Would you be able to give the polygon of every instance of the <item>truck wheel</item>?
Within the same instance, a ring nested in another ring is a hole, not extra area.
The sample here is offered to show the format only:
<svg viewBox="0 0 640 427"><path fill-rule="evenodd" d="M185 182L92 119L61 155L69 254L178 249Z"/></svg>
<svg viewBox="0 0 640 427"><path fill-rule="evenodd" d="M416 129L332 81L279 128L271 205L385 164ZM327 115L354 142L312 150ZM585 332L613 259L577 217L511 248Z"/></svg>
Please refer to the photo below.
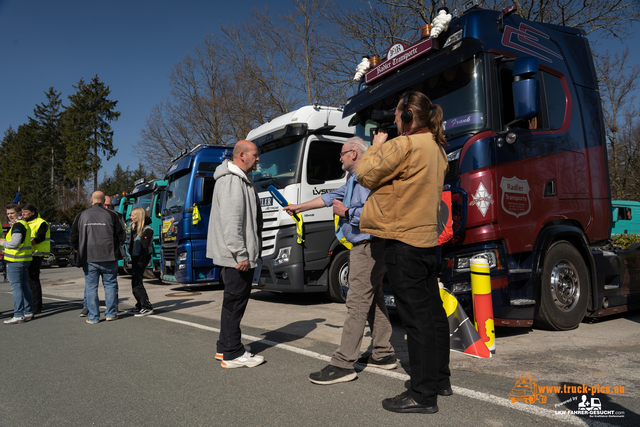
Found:
<svg viewBox="0 0 640 427"><path fill-rule="evenodd" d="M589 276L587 268L581 255L576 248L567 242L560 242L551 246L547 253L543 265L542 286L540 292L540 302L537 309L536 326L552 330L569 330L577 328L585 315L588 302L589 288L588 280Z"/></svg>
<svg viewBox="0 0 640 427"><path fill-rule="evenodd" d="M153 270L149 268L145 268L143 275L144 278L149 279L156 279L156 275L154 274Z"/></svg>
<svg viewBox="0 0 640 427"><path fill-rule="evenodd" d="M345 250L338 253L335 257L329 269L329 288L327 293L331 301L343 303L345 302L346 292L345 292L345 297L342 296L340 287L348 289L349 285L348 283L349 263L349 252Z"/></svg>

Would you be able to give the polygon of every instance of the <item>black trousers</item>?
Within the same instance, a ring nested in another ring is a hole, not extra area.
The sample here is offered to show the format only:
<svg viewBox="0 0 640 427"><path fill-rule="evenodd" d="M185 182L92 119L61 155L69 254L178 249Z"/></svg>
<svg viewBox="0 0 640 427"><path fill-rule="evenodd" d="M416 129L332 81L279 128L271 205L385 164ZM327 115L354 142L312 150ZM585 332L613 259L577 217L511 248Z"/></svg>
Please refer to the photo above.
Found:
<svg viewBox="0 0 640 427"><path fill-rule="evenodd" d="M223 353L224 360L231 360L241 356L245 352L244 347L241 341L241 333L240 324L247 306L250 294L254 269L243 272L231 267L223 267L224 294L221 315L221 325L219 338L216 345L218 353Z"/></svg>
<svg viewBox="0 0 640 427"><path fill-rule="evenodd" d="M407 393L418 403L430 406L437 404L437 389L450 388L449 349L449 329L447 317L442 302L437 281L436 260L436 247L428 248L417 248L395 240L387 240L385 244L385 263L387 267L388 276L395 298L397 310L407 334L407 339L410 370L410 387Z"/></svg>
<svg viewBox="0 0 640 427"><path fill-rule="evenodd" d="M31 290L33 297L33 313L36 314L40 313L42 309L42 292L40 278L40 274L41 266L43 261L43 257L38 256L34 256L28 268L28 278L29 286Z"/></svg>
<svg viewBox="0 0 640 427"><path fill-rule="evenodd" d="M132 268L133 272L131 281L132 287L132 291L133 295L136 300L136 305L134 306L138 309L142 309L151 310L153 309L148 297L146 290L143 284L144 271L146 267L140 268L138 264L140 257L138 256L132 256Z"/></svg>

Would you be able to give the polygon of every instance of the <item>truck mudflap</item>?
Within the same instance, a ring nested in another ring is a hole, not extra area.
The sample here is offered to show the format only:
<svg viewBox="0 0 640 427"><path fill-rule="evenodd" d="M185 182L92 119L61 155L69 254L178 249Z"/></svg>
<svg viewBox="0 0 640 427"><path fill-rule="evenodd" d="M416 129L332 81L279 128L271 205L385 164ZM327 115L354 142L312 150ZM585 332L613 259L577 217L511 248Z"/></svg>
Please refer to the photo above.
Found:
<svg viewBox="0 0 640 427"><path fill-rule="evenodd" d="M494 319L494 324L502 326L532 326L535 312L535 301L527 291L531 288L527 284L529 277L523 277L523 272L517 272L512 274L491 277L492 299ZM473 318L473 306L472 295L470 291L463 292L455 292L455 295L461 305L470 318ZM453 287L457 287L466 283L470 284L470 275L465 282L456 282Z"/></svg>

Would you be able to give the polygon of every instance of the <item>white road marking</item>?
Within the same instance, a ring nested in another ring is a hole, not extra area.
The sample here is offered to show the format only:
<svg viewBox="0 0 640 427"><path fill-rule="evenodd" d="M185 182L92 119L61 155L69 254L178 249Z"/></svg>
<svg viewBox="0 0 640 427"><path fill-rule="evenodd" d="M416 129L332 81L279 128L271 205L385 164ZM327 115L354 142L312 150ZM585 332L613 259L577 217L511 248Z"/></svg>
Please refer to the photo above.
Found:
<svg viewBox="0 0 640 427"><path fill-rule="evenodd" d="M512 403L507 399L485 393L456 386L451 386L455 394L497 405L506 407L553 420L579 426L602 427L613 427L613 425L604 422L581 418L574 415L558 415L556 411L550 410L537 406L525 404L520 402ZM330 363L331 357L311 351L249 335L242 334L242 338L254 342L258 342L265 345L278 348ZM180 324L212 332L219 333L221 329L206 326L191 322L164 317L156 315L146 317ZM367 367L363 370L365 371L395 379L405 381L410 379L409 375L376 368Z"/></svg>

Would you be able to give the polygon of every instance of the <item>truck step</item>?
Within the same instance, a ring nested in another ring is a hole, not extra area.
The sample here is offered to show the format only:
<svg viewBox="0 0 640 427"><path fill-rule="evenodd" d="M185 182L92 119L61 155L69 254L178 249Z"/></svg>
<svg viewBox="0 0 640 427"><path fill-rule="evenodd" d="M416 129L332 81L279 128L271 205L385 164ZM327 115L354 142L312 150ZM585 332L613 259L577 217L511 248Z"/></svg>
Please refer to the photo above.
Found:
<svg viewBox="0 0 640 427"><path fill-rule="evenodd" d="M532 299L513 299L515 300L511 300L511 305L514 306L524 306L535 305L536 301Z"/></svg>

